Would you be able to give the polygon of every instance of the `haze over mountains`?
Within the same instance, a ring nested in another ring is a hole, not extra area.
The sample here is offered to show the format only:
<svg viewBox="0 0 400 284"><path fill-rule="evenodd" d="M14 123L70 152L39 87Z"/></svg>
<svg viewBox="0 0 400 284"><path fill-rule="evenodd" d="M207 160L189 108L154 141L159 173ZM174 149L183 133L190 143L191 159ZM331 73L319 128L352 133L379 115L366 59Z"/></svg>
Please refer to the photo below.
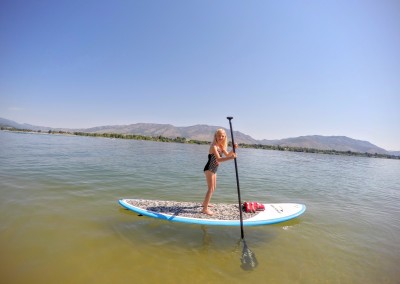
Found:
<svg viewBox="0 0 400 284"><path fill-rule="evenodd" d="M57 131L97 133L111 133L132 134L156 137L161 136L170 138L183 137L189 140L212 141L215 130L223 127L204 125L198 125L183 127L178 127L168 124L138 123L127 125L116 125L104 126L82 129L50 128L51 127L38 126L27 124L22 124L2 118L0 118L0 126L7 127L12 127L22 129L26 129L48 131ZM271 145L279 145L283 147L296 147L311 148L325 150L348 151L364 153L396 155L400 156L400 151L388 151L373 144L367 141L358 140L343 136L323 136L319 135L303 136L292 138L273 140L259 140L255 139L250 136L238 131L234 131L235 142L239 143ZM229 129L224 128L229 136Z"/></svg>

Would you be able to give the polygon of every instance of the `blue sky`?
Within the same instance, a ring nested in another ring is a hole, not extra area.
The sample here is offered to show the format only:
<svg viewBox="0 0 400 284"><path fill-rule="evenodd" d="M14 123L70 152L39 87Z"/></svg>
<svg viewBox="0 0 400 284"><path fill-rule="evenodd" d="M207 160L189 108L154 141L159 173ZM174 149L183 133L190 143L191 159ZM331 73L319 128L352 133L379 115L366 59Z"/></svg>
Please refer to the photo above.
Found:
<svg viewBox="0 0 400 284"><path fill-rule="evenodd" d="M400 150L400 0L275 1L173 1L132 1L78 0L39 1L3 0L0 5L0 117L24 123L54 127L82 128L102 125L129 124L142 122L171 124L177 126L204 124L229 127L226 115L234 116L233 128L257 139L277 139L307 135L342 135L370 142L388 150Z"/></svg>

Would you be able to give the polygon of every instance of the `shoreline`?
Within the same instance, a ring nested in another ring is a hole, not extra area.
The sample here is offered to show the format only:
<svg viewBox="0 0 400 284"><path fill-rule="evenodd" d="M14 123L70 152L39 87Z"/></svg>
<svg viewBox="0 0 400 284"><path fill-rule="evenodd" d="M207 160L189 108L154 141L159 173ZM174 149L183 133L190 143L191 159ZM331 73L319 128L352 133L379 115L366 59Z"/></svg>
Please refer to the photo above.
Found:
<svg viewBox="0 0 400 284"><path fill-rule="evenodd" d="M142 135L117 133L99 133L77 132L56 131L50 130L46 131L26 129L20 129L9 127L4 127L2 126L0 130L19 133L23 133L56 135L75 136L83 136L104 138L125 139L149 141L173 143L208 145L211 143L207 141L189 140L184 137L171 138L160 136L155 137ZM400 160L400 156L385 154L371 153L365 152L365 153L349 151L328 150L324 150L312 148L294 147L275 145L251 144L239 143L239 148L247 148L265 150L296 152L331 155L351 156L371 158L376 158ZM229 146L231 146L231 142L229 142Z"/></svg>

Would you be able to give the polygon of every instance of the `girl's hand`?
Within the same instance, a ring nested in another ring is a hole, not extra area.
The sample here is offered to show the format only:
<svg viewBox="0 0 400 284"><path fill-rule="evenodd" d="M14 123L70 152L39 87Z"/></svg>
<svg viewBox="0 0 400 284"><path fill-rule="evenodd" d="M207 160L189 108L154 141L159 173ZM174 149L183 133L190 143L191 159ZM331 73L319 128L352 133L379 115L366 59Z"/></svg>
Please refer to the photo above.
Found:
<svg viewBox="0 0 400 284"><path fill-rule="evenodd" d="M234 146L235 150L236 149L239 147L237 143L235 143Z"/></svg>

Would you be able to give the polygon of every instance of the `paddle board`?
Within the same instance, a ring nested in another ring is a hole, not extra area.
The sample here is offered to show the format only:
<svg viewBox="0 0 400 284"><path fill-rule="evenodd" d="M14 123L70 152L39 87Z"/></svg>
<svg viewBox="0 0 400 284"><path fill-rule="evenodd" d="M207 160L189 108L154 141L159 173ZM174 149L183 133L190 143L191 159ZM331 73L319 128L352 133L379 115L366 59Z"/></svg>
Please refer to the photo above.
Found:
<svg viewBox="0 0 400 284"><path fill-rule="evenodd" d="M140 215L168 221L192 224L223 226L240 226L240 221L238 205L232 204L213 204L210 209L215 213L211 216L201 213L202 207L200 203L151 200L139 199L119 199L119 205ZM296 218L305 212L306 206L302 204L290 203L264 203L265 210L254 213L242 212L243 222L243 226L257 226L274 224L287 221Z"/></svg>

